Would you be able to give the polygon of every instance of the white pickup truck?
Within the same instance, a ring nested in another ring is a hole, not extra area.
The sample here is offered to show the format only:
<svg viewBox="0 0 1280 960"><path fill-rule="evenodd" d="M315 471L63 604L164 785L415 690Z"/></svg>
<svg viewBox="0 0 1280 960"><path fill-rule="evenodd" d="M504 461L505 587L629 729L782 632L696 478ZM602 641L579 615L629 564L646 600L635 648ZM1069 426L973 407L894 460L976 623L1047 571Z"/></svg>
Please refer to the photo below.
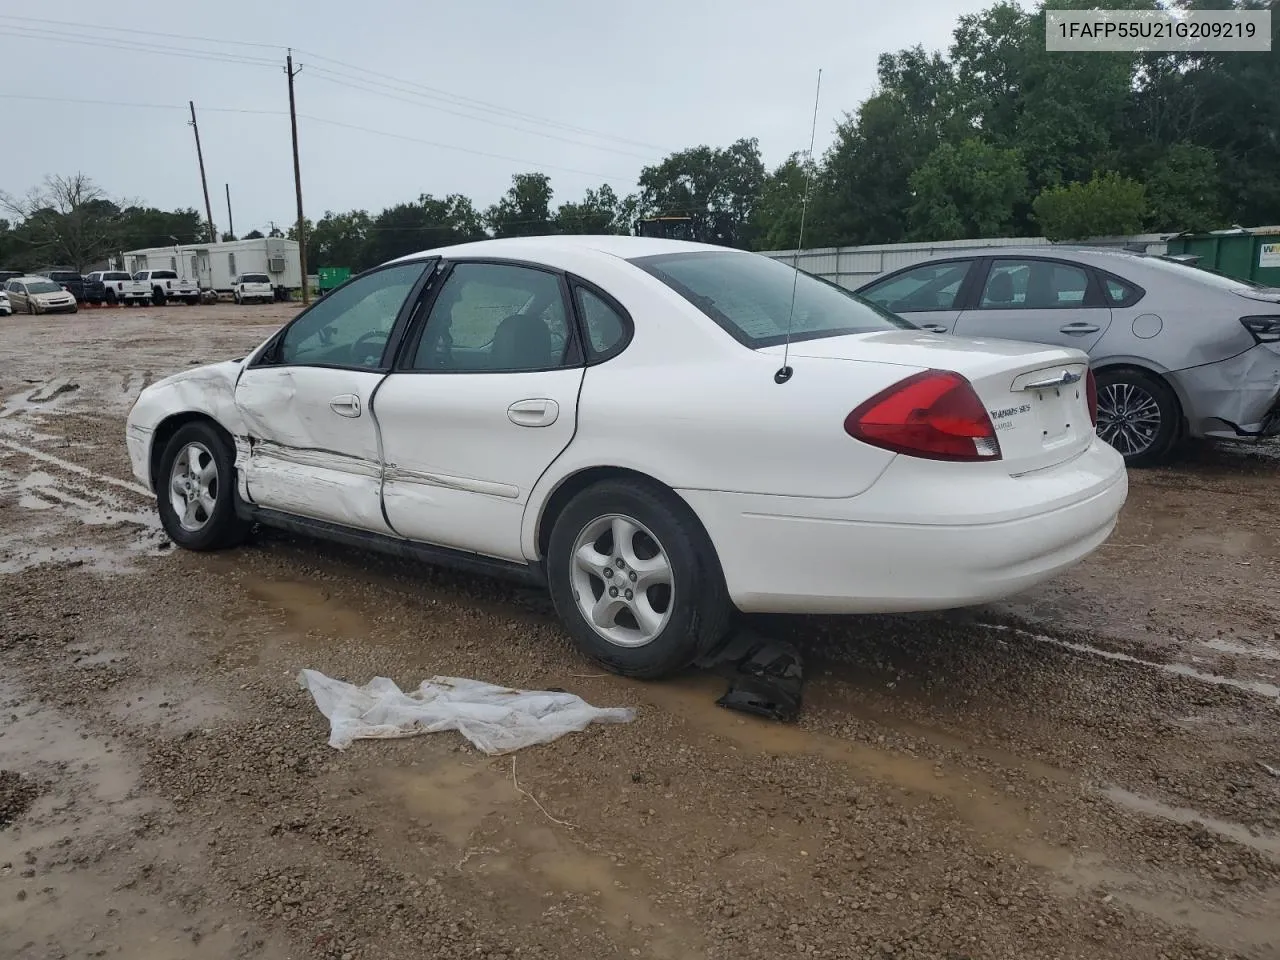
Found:
<svg viewBox="0 0 1280 960"><path fill-rule="evenodd" d="M159 269L160 270L143 270L134 274L133 280L145 283L150 292L151 303L163 306L169 299L179 299L190 305L197 305L200 301L200 290L197 281L179 279L176 271Z"/></svg>
<svg viewBox="0 0 1280 960"><path fill-rule="evenodd" d="M140 305L149 302L152 292L148 284L134 280L129 273L122 271L96 271L84 276L86 284L101 282L103 289L103 301L109 305L119 304Z"/></svg>

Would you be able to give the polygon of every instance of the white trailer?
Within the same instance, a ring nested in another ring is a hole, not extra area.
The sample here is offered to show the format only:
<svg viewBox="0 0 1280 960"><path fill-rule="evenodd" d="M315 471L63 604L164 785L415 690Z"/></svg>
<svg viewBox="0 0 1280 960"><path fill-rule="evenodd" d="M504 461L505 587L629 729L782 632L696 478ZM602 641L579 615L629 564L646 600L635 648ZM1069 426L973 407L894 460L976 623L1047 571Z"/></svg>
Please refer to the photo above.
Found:
<svg viewBox="0 0 1280 960"><path fill-rule="evenodd" d="M177 271L181 278L197 280L201 289L231 295L233 291L235 278L242 273L266 273L275 287L291 291L300 291L302 283L300 268L298 242L291 240L269 237L212 244L183 244L127 251L121 254L121 268L132 272L149 269L169 269Z"/></svg>

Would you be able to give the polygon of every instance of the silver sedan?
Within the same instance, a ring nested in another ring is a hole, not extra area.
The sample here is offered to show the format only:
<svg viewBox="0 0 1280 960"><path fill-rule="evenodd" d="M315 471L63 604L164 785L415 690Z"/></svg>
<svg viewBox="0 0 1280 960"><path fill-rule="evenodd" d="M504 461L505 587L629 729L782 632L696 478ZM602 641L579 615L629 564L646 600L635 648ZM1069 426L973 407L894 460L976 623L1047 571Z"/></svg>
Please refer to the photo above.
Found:
<svg viewBox="0 0 1280 960"><path fill-rule="evenodd" d="M1088 353L1097 378L1099 434L1135 467L1164 460L1182 437L1251 438L1280 435L1280 288L1263 287L1163 257L1105 248L1051 246L1047 247L991 247L924 261L877 278L859 288L858 293L926 330L969 337L994 337L1076 347Z"/></svg>

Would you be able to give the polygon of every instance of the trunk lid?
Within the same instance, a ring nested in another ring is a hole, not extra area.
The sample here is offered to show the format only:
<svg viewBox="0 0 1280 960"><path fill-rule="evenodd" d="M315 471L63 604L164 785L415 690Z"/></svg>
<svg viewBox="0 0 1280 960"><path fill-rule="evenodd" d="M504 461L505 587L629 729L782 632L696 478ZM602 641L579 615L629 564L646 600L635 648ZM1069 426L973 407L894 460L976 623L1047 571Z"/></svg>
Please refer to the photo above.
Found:
<svg viewBox="0 0 1280 960"><path fill-rule="evenodd" d="M1089 360L1081 350L996 339L968 339L907 330L900 330L801 341L790 346L790 359L798 377L803 375L804 360L861 362L901 366L903 378L924 369L950 370L967 378L988 411L1001 449L1001 461L1011 475L1018 475L1062 463L1084 452L1097 435L1089 414L1086 381ZM783 346L763 348L759 352L782 357Z"/></svg>

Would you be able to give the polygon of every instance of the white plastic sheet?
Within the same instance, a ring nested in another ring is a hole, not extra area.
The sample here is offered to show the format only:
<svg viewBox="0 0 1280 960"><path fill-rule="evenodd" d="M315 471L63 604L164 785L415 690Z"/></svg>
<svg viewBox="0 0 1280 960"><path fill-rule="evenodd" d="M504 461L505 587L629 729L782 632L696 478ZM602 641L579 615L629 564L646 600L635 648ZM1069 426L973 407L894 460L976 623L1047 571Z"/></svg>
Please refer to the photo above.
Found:
<svg viewBox="0 0 1280 960"><path fill-rule="evenodd" d="M298 674L299 685L311 693L321 713L331 721L329 745L342 751L356 739L404 737L455 729L481 751L491 755L507 753L536 744L549 742L567 733L581 730L592 723L628 723L635 717L630 708L596 708L573 694L542 691L522 691L463 678L435 677L423 682L416 691L406 694L389 678L376 677L362 688L306 668Z"/></svg>

